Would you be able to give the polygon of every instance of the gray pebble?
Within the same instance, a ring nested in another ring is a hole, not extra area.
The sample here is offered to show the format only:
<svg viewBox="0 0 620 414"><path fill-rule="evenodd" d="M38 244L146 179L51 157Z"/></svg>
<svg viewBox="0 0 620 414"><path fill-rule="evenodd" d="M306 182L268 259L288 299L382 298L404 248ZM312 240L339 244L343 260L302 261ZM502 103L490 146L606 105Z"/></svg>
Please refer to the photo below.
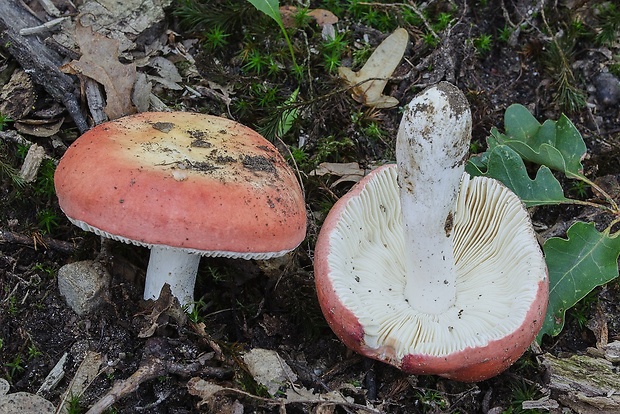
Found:
<svg viewBox="0 0 620 414"><path fill-rule="evenodd" d="M609 106L618 104L620 101L620 80L612 74L607 72L604 72L597 75L594 80L594 85L596 89L596 96L598 103L604 106Z"/></svg>

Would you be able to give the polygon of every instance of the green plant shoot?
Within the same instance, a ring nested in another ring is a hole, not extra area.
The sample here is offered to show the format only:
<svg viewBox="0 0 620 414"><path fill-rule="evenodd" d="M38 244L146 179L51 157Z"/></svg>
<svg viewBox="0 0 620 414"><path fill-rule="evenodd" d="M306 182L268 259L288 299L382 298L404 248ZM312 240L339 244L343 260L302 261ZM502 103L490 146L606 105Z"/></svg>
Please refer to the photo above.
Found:
<svg viewBox="0 0 620 414"><path fill-rule="evenodd" d="M294 52L293 47L279 12L279 0L247 0L258 10L262 12L276 22L283 34L287 43L294 67L298 66L297 65Z"/></svg>

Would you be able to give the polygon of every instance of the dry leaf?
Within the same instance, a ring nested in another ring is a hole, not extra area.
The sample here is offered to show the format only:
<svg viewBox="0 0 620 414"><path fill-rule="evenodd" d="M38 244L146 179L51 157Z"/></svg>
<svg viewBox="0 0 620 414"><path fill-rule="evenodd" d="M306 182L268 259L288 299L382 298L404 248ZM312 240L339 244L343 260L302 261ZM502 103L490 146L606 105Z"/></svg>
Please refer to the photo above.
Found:
<svg viewBox="0 0 620 414"><path fill-rule="evenodd" d="M281 387L297 380L297 376L276 351L258 348L254 348L243 355L243 359L250 373L256 382L266 387L269 393L274 397Z"/></svg>
<svg viewBox="0 0 620 414"><path fill-rule="evenodd" d="M31 183L36 180L39 168L46 154L44 147L38 145L35 143L30 146L19 173L20 177L27 183Z"/></svg>
<svg viewBox="0 0 620 414"><path fill-rule="evenodd" d="M136 82L134 85L132 96L132 101L136 107L138 112L145 112L149 110L150 104L150 98L153 85L148 79L146 74L142 73L138 73Z"/></svg>
<svg viewBox="0 0 620 414"><path fill-rule="evenodd" d="M354 72L350 69L346 67L339 67L339 73L340 77L346 80L350 86L354 86L352 90L352 98L361 103L366 106L380 108L390 108L399 104L398 100L390 96L386 96L382 94L387 82L402 59L408 43L408 32L404 29L400 28L385 39L372 54L364 66L358 72ZM368 80L376 78L375 80Z"/></svg>
<svg viewBox="0 0 620 414"><path fill-rule="evenodd" d="M353 182L355 183L361 180L371 169L364 169L360 168L358 163L354 162L350 163L337 163L325 162L318 165L318 167L309 174L318 176L329 175L339 176L340 178L330 185L332 188L343 182Z"/></svg>
<svg viewBox="0 0 620 414"><path fill-rule="evenodd" d="M96 33L89 27L83 26L77 21L75 34L82 56L78 61L73 61L62 66L61 70L66 73L79 74L92 78L104 86L106 94L106 102L105 113L110 119L114 119L137 112L131 101L133 86L137 77L135 63L129 64L122 64L119 60L119 42Z"/></svg>
<svg viewBox="0 0 620 414"><path fill-rule="evenodd" d="M39 119L22 119L14 123L14 127L21 133L38 137L49 137L58 133L64 121L63 117L58 119L47 119L43 120Z"/></svg>
<svg viewBox="0 0 620 414"><path fill-rule="evenodd" d="M288 5L284 5L279 8L279 12L282 18L282 22L285 28L294 28L296 24L295 19L295 15L298 11L298 8L296 6Z"/></svg>
<svg viewBox="0 0 620 414"><path fill-rule="evenodd" d="M204 404L208 403L208 400L215 394L220 391L229 389L210 382L202 379L198 377L193 377L187 382L187 386L189 394L200 397L202 399L197 405L199 407Z"/></svg>
<svg viewBox="0 0 620 414"><path fill-rule="evenodd" d="M332 25L338 22L338 17L328 10L320 9L309 9L307 15L308 16L315 20L318 25L322 27L328 25ZM279 9L283 24L287 28L292 28L296 27L295 15L300 11L298 7L290 5L283 5Z"/></svg>
<svg viewBox="0 0 620 414"><path fill-rule="evenodd" d="M307 16L314 18L319 26L332 25L338 22L338 17L330 11L322 9L314 9L309 12Z"/></svg>
<svg viewBox="0 0 620 414"><path fill-rule="evenodd" d="M176 321L180 325L184 325L187 319L187 316L180 306L177 298L172 295L170 286L167 282L162 288L159 298L155 300L148 300L148 306L150 309L150 314L145 317L147 325L141 329L137 336L140 338L147 338L152 336L160 325L160 317L162 314L166 314Z"/></svg>
<svg viewBox="0 0 620 414"><path fill-rule="evenodd" d="M325 393L316 393L313 389L309 390L303 387L296 386L286 391L286 397L288 402L323 402L328 401L332 403L334 402L338 403L339 402L344 403L351 402L344 398L342 394L337 391L332 391Z"/></svg>
<svg viewBox="0 0 620 414"><path fill-rule="evenodd" d="M155 56L150 59L147 66L152 67L157 72L158 76L166 80L167 82L176 84L182 82L182 77L179 73L177 67L169 60L163 57L159 56ZM174 89L182 89L178 85Z"/></svg>

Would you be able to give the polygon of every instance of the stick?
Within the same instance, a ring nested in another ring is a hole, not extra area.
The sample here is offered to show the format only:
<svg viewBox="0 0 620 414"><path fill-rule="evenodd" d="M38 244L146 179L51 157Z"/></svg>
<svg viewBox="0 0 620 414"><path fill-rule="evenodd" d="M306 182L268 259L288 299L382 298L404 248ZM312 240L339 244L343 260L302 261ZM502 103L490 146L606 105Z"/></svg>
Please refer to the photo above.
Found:
<svg viewBox="0 0 620 414"><path fill-rule="evenodd" d="M30 74L34 82L44 87L47 92L56 100L63 103L81 133L87 131L89 127L83 115L77 98L78 92L73 80L70 76L61 72L58 68L63 61L58 54L50 49L36 36L25 37L19 34L20 29L38 26L41 22L18 5L17 0L1 0L0 5L0 41L17 61L26 72Z"/></svg>

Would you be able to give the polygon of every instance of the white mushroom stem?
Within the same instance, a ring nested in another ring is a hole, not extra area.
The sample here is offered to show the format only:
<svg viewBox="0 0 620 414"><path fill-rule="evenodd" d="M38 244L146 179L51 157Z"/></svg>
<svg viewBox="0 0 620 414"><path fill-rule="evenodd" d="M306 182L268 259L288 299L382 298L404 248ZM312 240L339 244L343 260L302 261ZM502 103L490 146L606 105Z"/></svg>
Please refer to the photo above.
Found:
<svg viewBox="0 0 620 414"><path fill-rule="evenodd" d="M183 250L159 246L153 246L151 249L149 262L147 270L144 294L144 300L157 299L160 295L161 290L165 283L170 285L172 295L178 298L181 306L187 305L189 310L193 301L196 277L201 256L199 254L189 253Z"/></svg>
<svg viewBox="0 0 620 414"><path fill-rule="evenodd" d="M405 298L414 309L429 314L441 314L454 304L456 296L456 278L453 248L453 223L458 192L471 137L471 115L466 98L454 85L443 82L419 94L407 107L397 135L396 152L400 198L403 217L406 255L405 259L406 275Z"/></svg>

